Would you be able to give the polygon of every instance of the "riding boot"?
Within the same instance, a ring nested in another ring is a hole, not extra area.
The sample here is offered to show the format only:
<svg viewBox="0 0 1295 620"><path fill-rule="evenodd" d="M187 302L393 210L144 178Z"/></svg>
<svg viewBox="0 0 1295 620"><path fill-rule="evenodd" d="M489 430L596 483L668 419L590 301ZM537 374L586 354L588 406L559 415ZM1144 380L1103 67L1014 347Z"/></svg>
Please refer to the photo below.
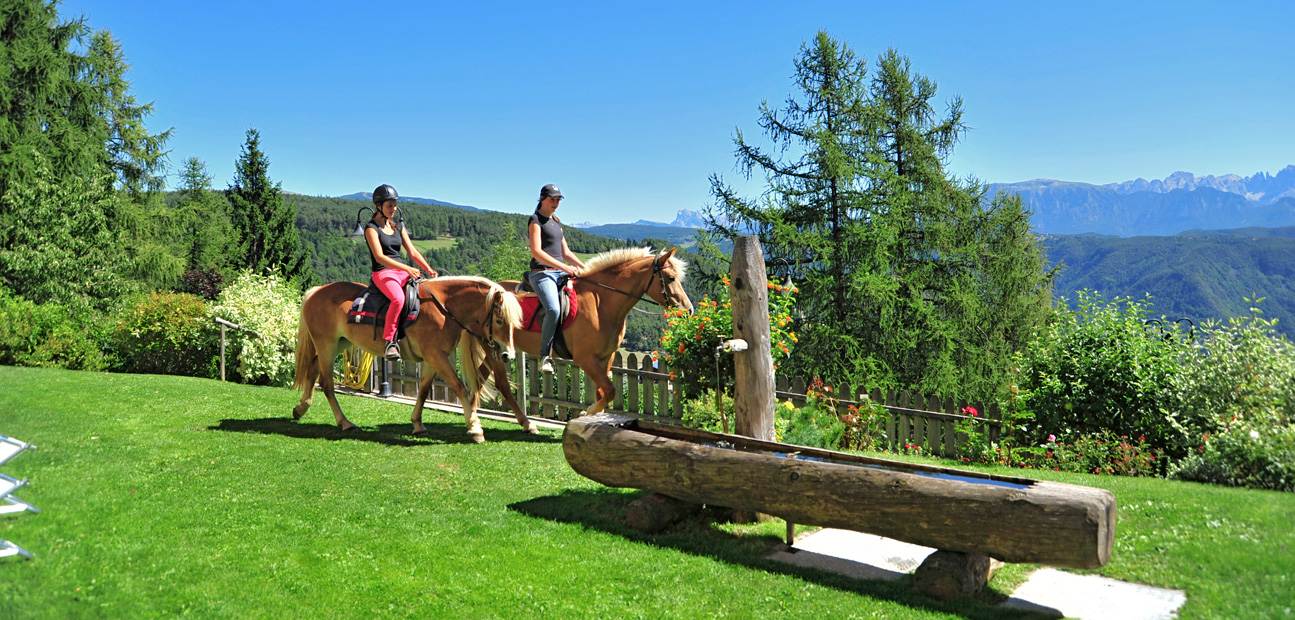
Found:
<svg viewBox="0 0 1295 620"><path fill-rule="evenodd" d="M388 360L397 361L401 360L401 357L398 346L395 341L388 341L385 350L385 358Z"/></svg>

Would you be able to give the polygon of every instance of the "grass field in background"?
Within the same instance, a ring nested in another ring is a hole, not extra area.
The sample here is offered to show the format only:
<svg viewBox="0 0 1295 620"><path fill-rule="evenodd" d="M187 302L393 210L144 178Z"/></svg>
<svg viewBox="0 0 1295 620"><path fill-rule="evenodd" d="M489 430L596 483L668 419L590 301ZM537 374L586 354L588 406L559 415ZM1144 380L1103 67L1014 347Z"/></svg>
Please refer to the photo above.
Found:
<svg viewBox="0 0 1295 620"><path fill-rule="evenodd" d="M410 436L410 406L363 398L339 396L343 409L362 431L341 433L321 396L300 424L289 419L297 392L188 378L0 367L0 432L39 446L2 467L6 474L32 481L20 494L44 512L0 520L0 536L36 553L35 560L0 560L0 618L160 617L299 618L337 617L488 618L1023 618L1035 616L992 606L1029 574L1030 565L1008 565L979 600L944 605L912 594L904 582L861 581L766 561L761 556L779 544L782 521L750 526L714 523L706 512L659 535L642 535L623 526L625 507L642 492L606 488L574 473L563 460L559 432L525 435L515 424L485 421L486 445L468 443L461 413L425 412L430 438ZM1282 618L1295 603L1295 495L1167 481L1039 472L1039 478L1112 489L1120 506L1113 560L1099 574L1188 592L1180 617ZM985 467L976 469L1017 475L1022 471Z"/></svg>
<svg viewBox="0 0 1295 620"><path fill-rule="evenodd" d="M434 239L411 239L414 245L421 252L425 252L431 250L439 250L452 248L457 242L457 238L446 236L439 236Z"/></svg>

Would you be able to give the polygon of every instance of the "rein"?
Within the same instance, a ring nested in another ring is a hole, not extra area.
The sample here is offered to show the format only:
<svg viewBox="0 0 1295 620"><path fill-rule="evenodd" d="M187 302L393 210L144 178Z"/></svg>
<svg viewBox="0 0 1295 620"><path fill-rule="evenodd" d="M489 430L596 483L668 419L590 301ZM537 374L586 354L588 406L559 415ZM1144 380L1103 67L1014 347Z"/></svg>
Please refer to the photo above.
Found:
<svg viewBox="0 0 1295 620"><path fill-rule="evenodd" d="M602 283L589 280L584 280L588 283L616 292L629 297L636 298L640 301L644 301L656 305L661 306L663 305L645 296L647 291L650 287L652 282L659 274L662 282L662 294L669 306L678 306L677 302L673 299L668 289L668 285L673 282L673 278L667 281L667 275L663 272L664 267L653 258L653 269L646 286L643 294L636 295ZM631 310L636 310L643 313L654 314L646 311L631 307Z"/></svg>
<svg viewBox="0 0 1295 620"><path fill-rule="evenodd" d="M478 335L470 329L443 305L435 295L428 288L427 292L430 299L440 312L458 324L463 330L477 339L484 345L488 347L494 346L493 341L482 335ZM483 330L485 325L489 324L496 309L492 303L483 323Z"/></svg>

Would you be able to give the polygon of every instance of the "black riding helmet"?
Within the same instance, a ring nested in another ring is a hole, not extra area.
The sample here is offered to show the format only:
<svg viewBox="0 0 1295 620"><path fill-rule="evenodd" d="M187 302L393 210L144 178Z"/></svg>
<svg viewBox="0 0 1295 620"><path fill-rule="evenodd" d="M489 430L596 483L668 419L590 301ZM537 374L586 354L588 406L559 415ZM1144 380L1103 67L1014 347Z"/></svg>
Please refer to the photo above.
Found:
<svg viewBox="0 0 1295 620"><path fill-rule="evenodd" d="M377 187L373 193L373 203L376 205L380 205L388 200L400 200L396 190L392 185L384 184Z"/></svg>

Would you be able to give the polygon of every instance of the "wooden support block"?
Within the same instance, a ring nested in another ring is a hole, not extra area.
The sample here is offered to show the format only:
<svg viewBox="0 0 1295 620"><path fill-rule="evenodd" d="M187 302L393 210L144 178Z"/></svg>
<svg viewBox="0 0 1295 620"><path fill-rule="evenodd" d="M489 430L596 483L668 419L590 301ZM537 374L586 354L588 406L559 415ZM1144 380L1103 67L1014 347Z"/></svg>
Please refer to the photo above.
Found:
<svg viewBox="0 0 1295 620"><path fill-rule="evenodd" d="M684 518L700 511L702 505L681 500L665 495L657 493L652 493L631 503L626 514L626 525L638 531L651 534L659 532Z"/></svg>
<svg viewBox="0 0 1295 620"><path fill-rule="evenodd" d="M968 599L978 593L1004 563L980 554L942 550L938 550L927 557L913 574L912 585L915 591L925 596L944 601Z"/></svg>

